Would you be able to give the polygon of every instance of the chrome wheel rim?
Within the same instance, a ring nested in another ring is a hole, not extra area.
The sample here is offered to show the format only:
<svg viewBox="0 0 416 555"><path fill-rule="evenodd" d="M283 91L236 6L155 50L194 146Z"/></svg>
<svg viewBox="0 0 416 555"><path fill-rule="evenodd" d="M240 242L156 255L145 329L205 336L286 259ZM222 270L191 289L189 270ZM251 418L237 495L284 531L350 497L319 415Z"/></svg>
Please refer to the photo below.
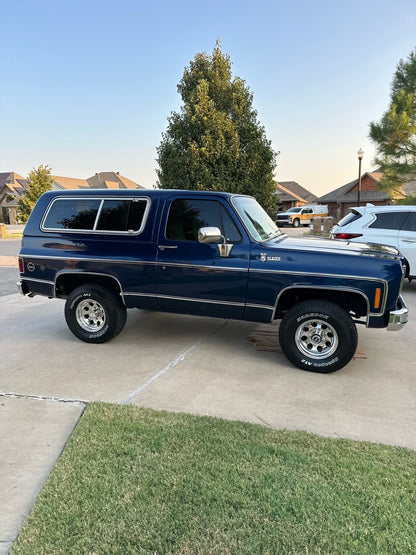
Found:
<svg viewBox="0 0 416 555"><path fill-rule="evenodd" d="M76 320L80 327L86 331L91 332L96 332L101 330L105 326L106 320L106 315L103 306L97 301L90 299L86 299L79 303L76 309Z"/></svg>
<svg viewBox="0 0 416 555"><path fill-rule="evenodd" d="M332 355L336 350L338 346L338 335L334 327L323 320L314 318L304 321L297 329L295 335L295 340L297 348L304 354L309 357L315 359L323 359Z"/></svg>

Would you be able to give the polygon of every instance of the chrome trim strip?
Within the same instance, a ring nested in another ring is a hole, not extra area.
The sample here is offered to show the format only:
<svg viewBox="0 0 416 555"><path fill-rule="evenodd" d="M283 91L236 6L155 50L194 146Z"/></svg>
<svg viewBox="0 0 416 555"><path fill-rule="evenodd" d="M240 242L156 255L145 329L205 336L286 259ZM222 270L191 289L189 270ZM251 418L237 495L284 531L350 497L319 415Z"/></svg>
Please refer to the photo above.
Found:
<svg viewBox="0 0 416 555"><path fill-rule="evenodd" d="M265 310L274 311L274 307L273 306L265 305L258 305L254 304L246 303L246 308L250 308L259 309Z"/></svg>
<svg viewBox="0 0 416 555"><path fill-rule="evenodd" d="M46 284L54 286L54 282L49 280L44 280L36 278L26 277L26 276L21 274L21 281L29 281L36 282L44 284Z"/></svg>
<svg viewBox="0 0 416 555"><path fill-rule="evenodd" d="M293 285L287 287L280 291L277 297L273 313L273 319L274 321L276 312L277 308L277 305L281 297L284 292L290 289L297 289L301 288L306 289L334 290L347 291L355 294L359 294L363 297L366 302L367 308L367 325L370 316L381 316L384 314L384 310L379 313L374 313L376 314L370 312L370 303L368 298L365 294L358 290L350 288L338 287L337 286L331 287L317 286Z"/></svg>
<svg viewBox="0 0 416 555"><path fill-rule="evenodd" d="M199 269L199 268L215 270L219 270L238 271L247 273L249 269L248 266L239 268L240 267L232 267L212 265L196 264L175 263L169 262L158 261L157 262L158 267L159 266L181 267L194 268Z"/></svg>
<svg viewBox="0 0 416 555"><path fill-rule="evenodd" d="M228 306L246 307L245 303L233 302L229 301L229 302L220 301L216 300L203 299L197 298L179 297L167 295L161 295L157 294L156 297L159 299L176 300L181 301L198 302L210 304L216 304Z"/></svg>
<svg viewBox="0 0 416 555"><path fill-rule="evenodd" d="M324 277L331 277L353 279L361 279L369 281L383 282L384 284L388 284L386 280L380 278L367 276L362 276L343 274L336 274L312 272L294 271L284 270L270 269L256 269L250 268L249 271L259 273L271 273L271 272L280 274L299 275L315 276Z"/></svg>
<svg viewBox="0 0 416 555"><path fill-rule="evenodd" d="M130 292L123 292L123 296L125 297L129 296L138 297L147 297L156 298L156 294L154 293L148 293Z"/></svg>
<svg viewBox="0 0 416 555"><path fill-rule="evenodd" d="M121 264L135 264L152 265L156 265L156 262L136 260L105 259L100 258L84 257L58 256L51 256L31 255L19 255L19 258L25 259L56 260L70 260L74 261L97 262L104 262Z"/></svg>
<svg viewBox="0 0 416 555"><path fill-rule="evenodd" d="M201 268L215 270L224 270L245 272L249 271L247 267L240 268L236 267L219 266L176 263L157 261L131 260L109 259L86 257L56 256L29 255L25 254L23 255L19 255L20 258L25 259L57 260L66 260L92 262L104 262L122 264L135 264L178 267Z"/></svg>
<svg viewBox="0 0 416 555"><path fill-rule="evenodd" d="M56 283L58 278L63 275L74 274L81 274L84 276L93 275L102 277L106 277L114 280L118 285L120 291L120 295L124 304L124 296L123 289L121 283L114 275L98 272L93 272L86 270L65 270L65 269L56 273L54 285L54 292L56 297Z"/></svg>

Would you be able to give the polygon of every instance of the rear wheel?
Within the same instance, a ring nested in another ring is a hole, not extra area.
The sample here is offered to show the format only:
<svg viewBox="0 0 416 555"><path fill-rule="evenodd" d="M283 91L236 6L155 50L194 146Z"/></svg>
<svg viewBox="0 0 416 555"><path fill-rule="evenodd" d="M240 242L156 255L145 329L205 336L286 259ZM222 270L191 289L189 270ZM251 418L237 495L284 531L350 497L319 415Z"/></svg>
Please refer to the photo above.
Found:
<svg viewBox="0 0 416 555"><path fill-rule="evenodd" d="M300 369L323 373L329 373L344 367L353 357L357 347L358 339L356 327L348 313L336 304L329 301L315 300L308 300L293 306L282 319L279 330L279 337L281 348L288 359Z"/></svg>
<svg viewBox="0 0 416 555"><path fill-rule="evenodd" d="M65 316L67 324L74 335L83 341L90 343L103 343L117 336L122 330L126 322L126 309L122 303L120 297L111 290L101 286L93 284L89 284L76 288L69 296L65 305Z"/></svg>

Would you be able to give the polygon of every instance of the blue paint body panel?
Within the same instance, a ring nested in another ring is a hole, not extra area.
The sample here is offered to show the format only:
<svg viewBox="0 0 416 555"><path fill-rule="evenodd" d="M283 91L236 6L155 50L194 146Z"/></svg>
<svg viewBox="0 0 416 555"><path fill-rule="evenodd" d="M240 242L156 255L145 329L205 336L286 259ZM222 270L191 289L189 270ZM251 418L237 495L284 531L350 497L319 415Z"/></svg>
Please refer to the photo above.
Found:
<svg viewBox="0 0 416 555"><path fill-rule="evenodd" d="M374 327L386 327L390 311L396 309L403 279L403 260L394 249L355 243L310 239L292 239L283 233L269 241L255 241L233 205L233 195L226 193L154 190L91 190L78 191L51 191L42 195L34 209L25 228L19 256L23 263L21 282L26 293L65 298L71 290L81 284L102 280L120 294L127 308L140 308L262 322L268 322L282 315L289 308L289 304L307 298L321 298L330 299L366 319L366 325ZM127 233L67 230L46 230L42 228L45 214L53 200L73 197L108 199L146 199L147 205L144 226L140 233ZM166 225L171 203L176 199L205 199L217 201L233 221L242 239L234 243L229 257L221 257L217 244L203 244L197 241L169 240L166 236Z"/></svg>

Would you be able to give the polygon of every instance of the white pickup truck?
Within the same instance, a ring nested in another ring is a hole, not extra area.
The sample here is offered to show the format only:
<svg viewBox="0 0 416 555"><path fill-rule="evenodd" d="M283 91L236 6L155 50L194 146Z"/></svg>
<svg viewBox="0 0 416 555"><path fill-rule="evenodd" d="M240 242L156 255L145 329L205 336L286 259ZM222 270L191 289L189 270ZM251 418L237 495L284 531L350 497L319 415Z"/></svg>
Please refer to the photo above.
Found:
<svg viewBox="0 0 416 555"><path fill-rule="evenodd" d="M290 225L294 227L298 227L301 225L309 225L313 217L323 217L328 216L328 205L305 205L298 207L293 207L284 212L277 214L276 224L281 227L285 225Z"/></svg>

